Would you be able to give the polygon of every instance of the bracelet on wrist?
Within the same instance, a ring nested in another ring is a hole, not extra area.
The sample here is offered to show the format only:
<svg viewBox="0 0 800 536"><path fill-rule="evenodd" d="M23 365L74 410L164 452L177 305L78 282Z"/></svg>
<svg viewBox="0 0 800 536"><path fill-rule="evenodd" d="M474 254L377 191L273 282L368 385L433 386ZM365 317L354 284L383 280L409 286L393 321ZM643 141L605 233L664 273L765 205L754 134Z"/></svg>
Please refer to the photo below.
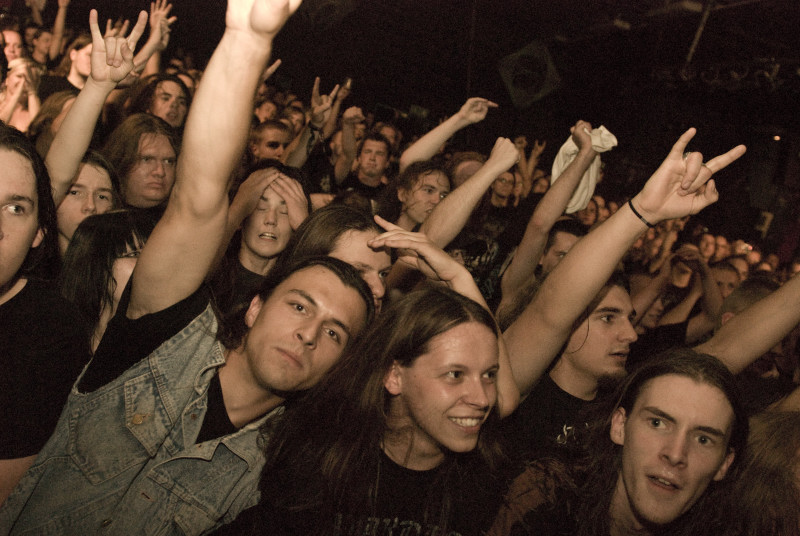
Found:
<svg viewBox="0 0 800 536"><path fill-rule="evenodd" d="M634 207L631 199L627 203L629 207L635 216L639 218L648 228L653 228L656 226L655 225L651 223L642 216Z"/></svg>

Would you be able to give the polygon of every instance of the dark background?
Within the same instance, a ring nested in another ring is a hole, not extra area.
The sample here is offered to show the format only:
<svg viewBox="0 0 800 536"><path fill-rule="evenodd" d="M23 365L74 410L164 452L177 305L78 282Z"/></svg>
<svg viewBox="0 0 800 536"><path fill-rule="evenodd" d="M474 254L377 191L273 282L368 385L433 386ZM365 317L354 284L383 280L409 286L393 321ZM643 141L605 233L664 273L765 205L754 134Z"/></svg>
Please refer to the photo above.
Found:
<svg viewBox="0 0 800 536"><path fill-rule="evenodd" d="M520 134L549 140L542 163L547 167L578 117L605 126L617 135L620 145L606 157L607 179L600 191L613 198L634 193L669 150L679 133L694 125L700 132L690 147L713 156L739 143L748 144L748 155L717 177L722 200L702 214L712 230L755 240L761 235L754 230L762 210L775 214L766 243L774 249L797 221L800 198L800 98L800 0L718 0L714 2L678 0L306 0L277 38L272 56L284 60L274 81L307 99L314 76L321 76L323 91L352 76L353 93L346 103L375 111L379 118L399 111L406 134L423 131L457 110L468 96L483 96L500 104L482 124L462 132L454 142L488 152L496 137ZM179 17L167 55L189 52L201 69L224 30L225 0L174 0L173 14ZM121 15L131 18L150 3L136 0L72 0L69 24L85 28L90 6L99 8L101 19ZM502 60L536 41L539 51L506 67L517 91L529 97L524 106L514 101L500 71ZM531 102L541 88L553 90Z"/></svg>

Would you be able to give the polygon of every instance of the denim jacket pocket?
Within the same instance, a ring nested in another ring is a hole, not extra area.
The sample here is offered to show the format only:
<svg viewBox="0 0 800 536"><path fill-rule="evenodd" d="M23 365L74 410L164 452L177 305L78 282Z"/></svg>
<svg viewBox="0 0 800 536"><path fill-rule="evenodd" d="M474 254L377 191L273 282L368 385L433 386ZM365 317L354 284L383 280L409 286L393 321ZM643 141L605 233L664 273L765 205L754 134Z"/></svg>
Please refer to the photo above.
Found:
<svg viewBox="0 0 800 536"><path fill-rule="evenodd" d="M157 453L171 425L160 405L152 375L148 372L87 395L80 395L70 406L68 455L91 483L98 484L114 478L133 467L142 466Z"/></svg>

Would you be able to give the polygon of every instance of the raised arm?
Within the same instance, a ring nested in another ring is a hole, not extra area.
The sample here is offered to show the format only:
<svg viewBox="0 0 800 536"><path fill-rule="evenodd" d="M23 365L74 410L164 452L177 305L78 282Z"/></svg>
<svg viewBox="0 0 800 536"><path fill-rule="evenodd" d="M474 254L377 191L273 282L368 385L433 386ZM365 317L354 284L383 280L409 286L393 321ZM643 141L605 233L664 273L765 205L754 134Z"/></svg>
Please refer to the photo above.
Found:
<svg viewBox="0 0 800 536"><path fill-rule="evenodd" d="M207 67L187 120L175 184L165 212L145 246L132 276L132 290L127 316L133 318L162 310L189 296L199 288L210 269L226 229L228 202L227 193L229 176L238 164L246 142L255 91L270 54L273 39L288 18L300 4L300 0L229 0L226 16L226 30ZM220 109L219 102L227 103Z"/></svg>
<svg viewBox="0 0 800 536"><path fill-rule="evenodd" d="M501 287L503 296L513 296L522 288L532 275L544 251L550 229L564 212L575 189L580 182L582 177L593 161L597 154L592 147L590 133L592 129L591 124L584 121L579 121L571 128L572 138L579 149L579 153L548 190L536 207L531 217L512 261L501 279Z"/></svg>
<svg viewBox="0 0 800 536"><path fill-rule="evenodd" d="M457 262L440 248L431 242L424 234L407 231L375 215L375 221L388 231L368 242L371 248L388 247L397 248L399 252L398 261L420 271L431 280L442 282L453 290L478 303L488 311L489 309L473 278L463 265ZM502 337L498 338L499 366L496 379L498 396L497 409L501 418L511 414L521 399L512 374L505 344Z"/></svg>
<svg viewBox="0 0 800 536"><path fill-rule="evenodd" d="M565 257L543 282L534 300L504 334L508 348L515 379L521 392L526 393L544 372L571 332L573 323L596 295L608 279L625 253L635 240L647 227L646 223L655 224L663 220L696 213L717 200L718 194L711 176L741 156L746 149L742 145L703 164L702 155L697 152L690 153L684 160L684 150L696 132L692 128L680 137L662 164L632 201L575 244Z"/></svg>
<svg viewBox="0 0 800 536"><path fill-rule="evenodd" d="M298 137L298 142L294 150L286 155L285 163L290 166L299 168L304 165L308 157L316 145L323 137L323 128L327 122L331 112L332 103L339 89L338 84L334 87L330 94L320 94L319 90L320 78L316 77L312 92L311 101L311 117L309 122L303 129Z"/></svg>
<svg viewBox="0 0 800 536"><path fill-rule="evenodd" d="M399 170L401 174L411 163L427 160L433 157L442 145L460 129L483 120L488 112L489 108L498 107L495 103L483 98L474 97L467 100L460 110L421 138L405 150L399 159Z"/></svg>
<svg viewBox="0 0 800 536"><path fill-rule="evenodd" d="M106 99L120 81L128 75L133 67L133 51L147 24L147 15L144 11L140 12L138 20L129 36L123 36L103 38L99 28L97 12L93 9L90 13L90 27L93 41L91 61L91 73L56 135L46 156L45 163L50 175L54 200L57 207L63 200L78 171L81 161L89 147L94 129Z"/></svg>
<svg viewBox="0 0 800 536"><path fill-rule="evenodd" d="M58 57L61 51L66 21L67 9L71 0L58 0L58 9L52 31L53 36L51 42L50 48L48 52L48 57L52 60Z"/></svg>
<svg viewBox="0 0 800 536"><path fill-rule="evenodd" d="M353 162L356 157L356 152L355 125L360 122L364 121L364 117L360 108L356 107L351 107L344 111L342 118L342 153L335 162L334 171L335 180L337 184L341 184L350 172Z"/></svg>
<svg viewBox="0 0 800 536"><path fill-rule="evenodd" d="M472 212L484 194L498 176L509 169L515 164L518 154L517 150L513 143L507 138L498 138L486 163L471 177L460 186L454 190L437 205L423 224L420 231L428 236L434 244L442 248L446 247L458 234L467 222Z"/></svg>
<svg viewBox="0 0 800 536"><path fill-rule="evenodd" d="M165 0L158 0L151 2L150 13L150 34L147 41L134 59L135 71L144 76L160 72L160 64L161 52L168 46L172 24L178 19L174 16L168 17L173 6Z"/></svg>
<svg viewBox="0 0 800 536"><path fill-rule="evenodd" d="M781 287L728 320L709 341L695 347L697 351L713 355L722 361L736 375L782 340L800 321L800 277L795 275Z"/></svg>

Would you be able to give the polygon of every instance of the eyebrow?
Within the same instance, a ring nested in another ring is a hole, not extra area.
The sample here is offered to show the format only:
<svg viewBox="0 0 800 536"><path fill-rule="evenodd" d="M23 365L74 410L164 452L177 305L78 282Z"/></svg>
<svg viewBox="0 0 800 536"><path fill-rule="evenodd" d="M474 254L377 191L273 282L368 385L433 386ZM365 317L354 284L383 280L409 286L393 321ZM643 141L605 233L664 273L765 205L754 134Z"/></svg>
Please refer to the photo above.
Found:
<svg viewBox="0 0 800 536"><path fill-rule="evenodd" d="M8 197L6 202L11 201L20 202L27 202L32 206L36 205L33 199L27 196L18 194L13 194Z"/></svg>
<svg viewBox="0 0 800 536"><path fill-rule="evenodd" d="M644 407L643 409L661 418L670 422L675 423L676 419L662 410L658 408L654 407ZM694 428L696 430L702 431L710 435L713 435L722 438L726 437L725 432L713 427L700 425Z"/></svg>
<svg viewBox="0 0 800 536"><path fill-rule="evenodd" d="M300 289L290 289L289 292L294 293L299 295L310 303L313 307L318 307L317 302L306 292ZM340 320L336 318L331 318L330 321L340 327L347 335L350 339L352 336L350 328L344 323Z"/></svg>

